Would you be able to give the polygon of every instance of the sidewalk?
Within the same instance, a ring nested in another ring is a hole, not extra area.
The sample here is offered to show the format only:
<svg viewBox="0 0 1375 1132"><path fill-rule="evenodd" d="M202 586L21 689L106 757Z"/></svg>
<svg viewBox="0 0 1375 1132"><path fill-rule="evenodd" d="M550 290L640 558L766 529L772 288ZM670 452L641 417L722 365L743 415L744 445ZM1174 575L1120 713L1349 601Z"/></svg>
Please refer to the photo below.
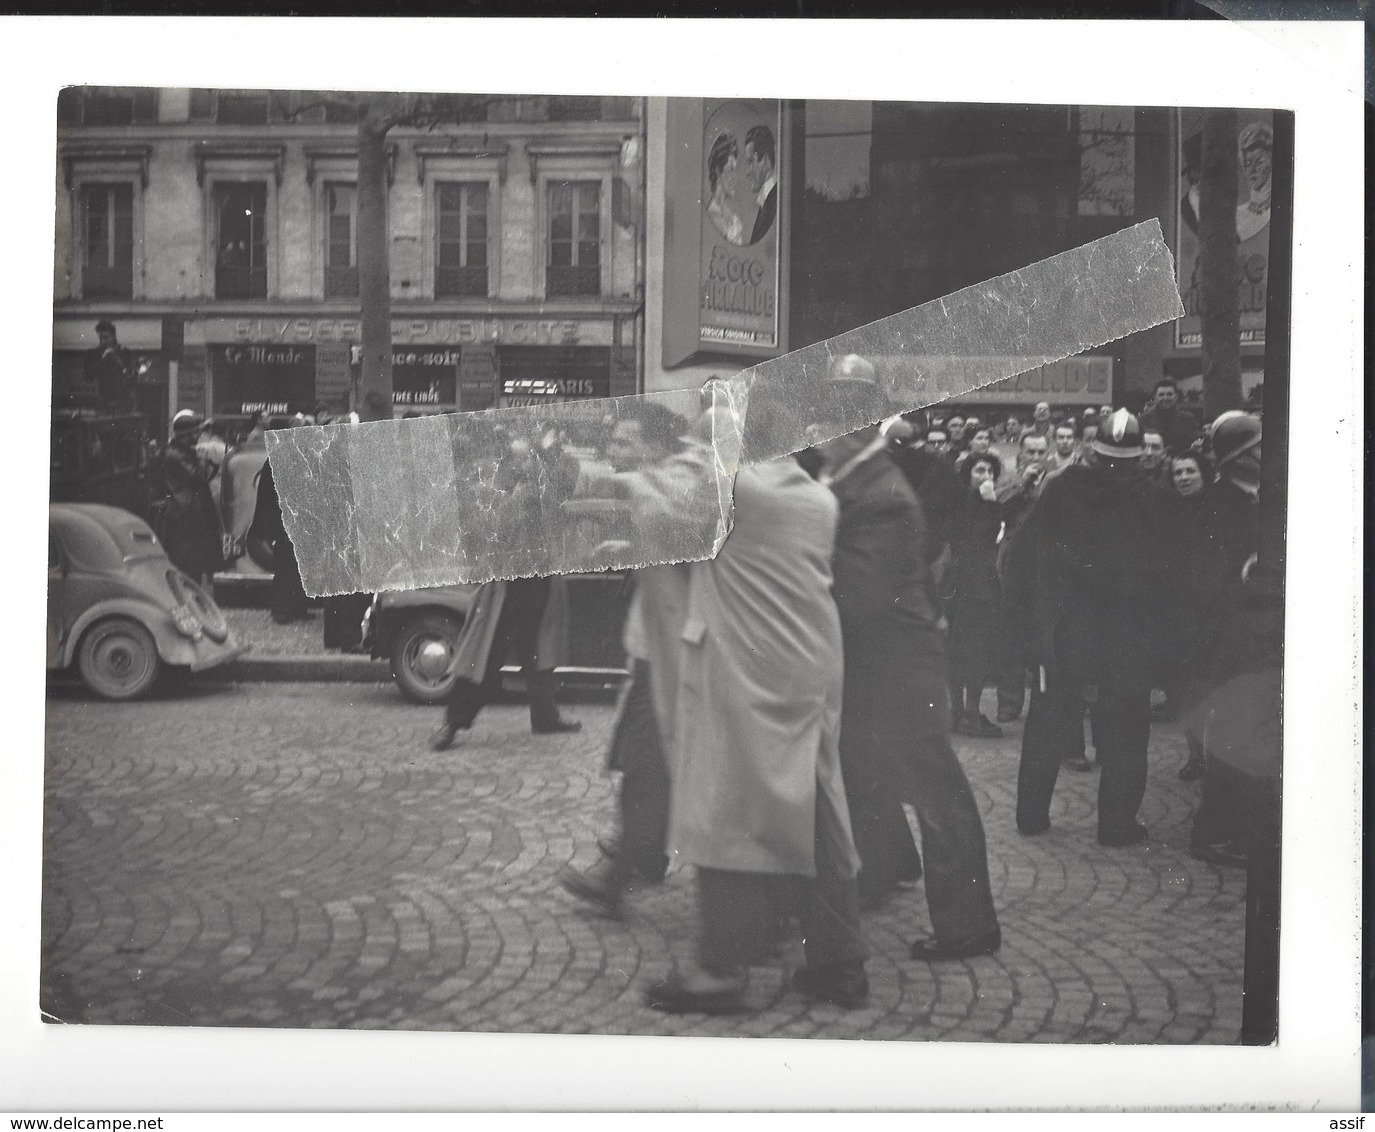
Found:
<svg viewBox="0 0 1375 1132"><path fill-rule="evenodd" d="M388 682L391 678L390 664L384 660L373 660L365 653L346 653L325 647L323 641L323 608L310 608L304 619L285 625L274 622L268 609L232 608L222 609L235 637L249 646L249 651L237 660L199 674L202 679L236 682Z"/></svg>

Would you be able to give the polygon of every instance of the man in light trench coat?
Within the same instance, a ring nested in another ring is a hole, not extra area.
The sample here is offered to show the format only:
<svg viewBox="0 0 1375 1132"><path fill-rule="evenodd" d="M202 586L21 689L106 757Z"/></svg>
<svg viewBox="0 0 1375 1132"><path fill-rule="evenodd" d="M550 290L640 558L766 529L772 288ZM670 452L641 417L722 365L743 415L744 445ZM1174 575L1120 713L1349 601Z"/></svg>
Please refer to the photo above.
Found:
<svg viewBox="0 0 1375 1132"><path fill-rule="evenodd" d="M807 878L800 908L807 964L793 975L792 986L809 997L855 1007L867 999L866 948L859 927L856 854L846 806L838 749L842 671L840 625L829 587L837 510L832 494L787 457L741 470L734 480L734 527L715 558L689 567L680 629L647 634L666 655L650 657L656 708L670 764L669 856L697 867L699 914L696 959L646 989L646 1003L663 1011L725 1013L744 1008L748 967L762 962L769 950L778 877ZM751 403L749 413L768 412L769 404Z"/></svg>

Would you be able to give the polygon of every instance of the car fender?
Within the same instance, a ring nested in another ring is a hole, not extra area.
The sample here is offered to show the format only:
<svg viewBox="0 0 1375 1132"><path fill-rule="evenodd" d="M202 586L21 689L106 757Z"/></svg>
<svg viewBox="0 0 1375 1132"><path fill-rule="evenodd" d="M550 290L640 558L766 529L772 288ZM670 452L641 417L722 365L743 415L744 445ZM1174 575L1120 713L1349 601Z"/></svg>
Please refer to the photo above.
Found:
<svg viewBox="0 0 1375 1132"><path fill-rule="evenodd" d="M374 657L389 657L397 631L404 622L419 615L432 614L448 617L462 627L470 613L478 587L460 585L441 587L430 587L409 591L390 591L380 595L381 599L371 607L370 630L372 643L369 650Z"/></svg>
<svg viewBox="0 0 1375 1132"><path fill-rule="evenodd" d="M144 626L153 637L161 660L172 665L191 665L197 658L192 644L177 632L169 614L151 604L123 598L117 598L96 603L83 612L74 623L62 648L60 667L65 668L73 662L80 639L89 627L97 621L112 616L128 617Z"/></svg>

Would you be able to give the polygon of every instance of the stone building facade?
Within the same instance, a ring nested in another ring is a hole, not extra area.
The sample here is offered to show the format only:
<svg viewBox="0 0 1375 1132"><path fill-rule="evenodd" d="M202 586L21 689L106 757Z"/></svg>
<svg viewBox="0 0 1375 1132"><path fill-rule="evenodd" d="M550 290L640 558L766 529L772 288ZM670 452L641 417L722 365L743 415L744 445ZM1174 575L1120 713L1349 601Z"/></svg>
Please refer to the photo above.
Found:
<svg viewBox="0 0 1375 1132"><path fill-rule="evenodd" d="M222 416L354 407L359 367L356 97L335 92L69 88L59 100L54 297L54 401L79 405L91 395L84 367L100 319L110 319L137 363L139 407L159 430L179 407ZM387 134L389 239L396 412L425 412L637 392L641 386L643 258L643 102L626 97L474 96L456 100L451 118L428 129L396 127Z"/></svg>

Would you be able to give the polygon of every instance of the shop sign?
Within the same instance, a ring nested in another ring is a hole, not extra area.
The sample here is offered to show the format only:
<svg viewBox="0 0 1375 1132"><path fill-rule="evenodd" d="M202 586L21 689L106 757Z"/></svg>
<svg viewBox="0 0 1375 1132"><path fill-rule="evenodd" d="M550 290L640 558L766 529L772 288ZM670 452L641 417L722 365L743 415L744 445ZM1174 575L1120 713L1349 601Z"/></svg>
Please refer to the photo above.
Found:
<svg viewBox="0 0 1375 1132"><path fill-rule="evenodd" d="M1019 404L1045 401L1051 404L1113 403L1113 358L1109 356L1079 356L1036 367L1025 372L953 398L962 404Z"/></svg>
<svg viewBox="0 0 1375 1132"><path fill-rule="evenodd" d="M781 103L777 101L709 100L703 101L700 183L701 235L699 271L699 341L703 348L719 351L741 346L774 350L779 346L780 235L786 198Z"/></svg>
<svg viewBox="0 0 1375 1132"><path fill-rule="evenodd" d="M343 344L323 344L316 347L316 373L317 391L323 400L342 403L347 397L352 381L350 346Z"/></svg>
<svg viewBox="0 0 1375 1132"><path fill-rule="evenodd" d="M507 380L502 383L503 396L508 397L517 396L535 398L531 403L545 403L551 398L565 399L570 397L579 398L597 396L597 382L590 378L561 378L559 379L523 379Z"/></svg>
<svg viewBox="0 0 1375 1132"><path fill-rule="evenodd" d="M496 399L496 384L498 367L496 346L490 345L475 345L462 348L459 371L459 409L466 412L484 410L491 407Z"/></svg>
<svg viewBox="0 0 1375 1132"><path fill-rule="evenodd" d="M310 411L314 407L316 370L315 348L299 346L235 345L214 346L210 353L215 411L248 414L261 411L273 414Z"/></svg>
<svg viewBox="0 0 1375 1132"><path fill-rule="evenodd" d="M1270 211L1273 152L1273 114L1267 110L1238 110L1238 195L1236 203L1236 282L1241 344L1261 346L1265 341L1265 319L1270 243ZM1199 178L1201 166L1204 109L1178 109L1177 147L1176 262L1179 288L1186 313L1175 322L1177 348L1202 347L1200 244L1198 234Z"/></svg>
<svg viewBox="0 0 1375 1132"><path fill-rule="evenodd" d="M392 319L392 342L397 345L456 346L485 343L511 345L611 345L612 320L593 320L504 317ZM201 327L205 341L278 344L356 343L361 341L361 322L351 318L213 318L204 320Z"/></svg>
<svg viewBox="0 0 1375 1132"><path fill-rule="evenodd" d="M245 346L225 346L218 353L219 360L224 364L232 366L250 365L257 366L290 366L301 365L307 360L308 351L300 348L286 347L272 347L261 345L249 345ZM313 350L308 355L313 362Z"/></svg>

